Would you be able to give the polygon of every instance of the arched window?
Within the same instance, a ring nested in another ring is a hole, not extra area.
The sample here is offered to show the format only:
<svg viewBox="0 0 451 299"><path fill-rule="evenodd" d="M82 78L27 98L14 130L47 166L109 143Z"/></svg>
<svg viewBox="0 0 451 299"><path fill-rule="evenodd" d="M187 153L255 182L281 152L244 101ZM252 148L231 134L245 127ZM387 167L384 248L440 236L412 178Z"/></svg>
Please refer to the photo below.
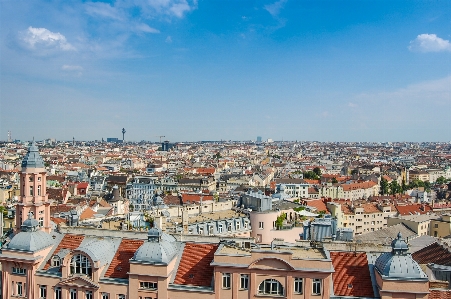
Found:
<svg viewBox="0 0 451 299"><path fill-rule="evenodd" d="M281 283L278 281L274 279L267 279L262 282L259 286L258 290L258 294L267 295L283 295L284 293L283 287Z"/></svg>
<svg viewBox="0 0 451 299"><path fill-rule="evenodd" d="M77 254L73 256L71 260L70 267L71 274L84 274L90 276L92 275L92 267L89 258L86 256L81 254Z"/></svg>

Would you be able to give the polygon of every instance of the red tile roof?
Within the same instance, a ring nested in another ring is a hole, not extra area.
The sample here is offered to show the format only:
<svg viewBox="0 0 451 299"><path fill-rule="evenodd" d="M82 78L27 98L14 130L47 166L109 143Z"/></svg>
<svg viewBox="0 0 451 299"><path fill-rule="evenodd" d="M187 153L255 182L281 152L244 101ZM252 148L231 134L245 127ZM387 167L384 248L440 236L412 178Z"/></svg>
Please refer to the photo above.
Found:
<svg viewBox="0 0 451 299"><path fill-rule="evenodd" d="M430 290L430 292L428 296L428 299L451 299L451 290Z"/></svg>
<svg viewBox="0 0 451 299"><path fill-rule="evenodd" d="M109 267L105 273L104 277L119 278L128 278L128 273L130 270L130 265L129 261L133 256L138 249L144 242L143 240L137 240L127 239L123 238L111 262Z"/></svg>
<svg viewBox="0 0 451 299"><path fill-rule="evenodd" d="M95 213L92 209L88 207L89 208L87 208L82 212L80 216L80 220L83 220L93 218Z"/></svg>
<svg viewBox="0 0 451 299"><path fill-rule="evenodd" d="M333 274L334 294L341 296L368 297L374 297L374 294L371 280L366 253L340 252L330 252L330 254L335 271Z"/></svg>
<svg viewBox="0 0 451 299"><path fill-rule="evenodd" d="M432 212L432 208L431 207L427 205L417 204L409 204L407 205L395 205L395 207L400 215L406 215L421 214L425 214L428 212Z"/></svg>
<svg viewBox="0 0 451 299"><path fill-rule="evenodd" d="M186 285L205 286L210 287L212 281L214 268L209 265L214 260L214 254L218 247L218 245L210 244L206 244L186 243L184 249L174 282L176 284Z"/></svg>
<svg viewBox="0 0 451 299"><path fill-rule="evenodd" d="M184 193L183 195L182 193L182 201L183 203L192 202L190 203L196 202L200 202L200 195L196 194L188 194ZM203 201L213 200L213 196L211 195L203 195L202 198Z"/></svg>
<svg viewBox="0 0 451 299"><path fill-rule="evenodd" d="M451 266L451 252L436 242L427 246L420 250L413 253L412 256L413 259L420 264L425 264L432 263L442 265Z"/></svg>
<svg viewBox="0 0 451 299"><path fill-rule="evenodd" d="M76 235L66 234L61 241L55 250L52 256L56 254L62 249L68 249L73 250L79 247L85 236L83 235ZM51 263L51 258L50 258L44 267L44 269L48 269L50 267Z"/></svg>

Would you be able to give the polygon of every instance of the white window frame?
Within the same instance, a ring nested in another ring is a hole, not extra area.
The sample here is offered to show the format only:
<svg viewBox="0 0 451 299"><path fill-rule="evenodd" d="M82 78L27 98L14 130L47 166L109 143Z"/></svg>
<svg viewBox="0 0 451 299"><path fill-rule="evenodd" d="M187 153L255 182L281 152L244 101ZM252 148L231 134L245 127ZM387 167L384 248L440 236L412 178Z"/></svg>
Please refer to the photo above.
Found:
<svg viewBox="0 0 451 299"><path fill-rule="evenodd" d="M16 285L16 295L19 297L23 297L23 289L24 291L23 283L21 282L17 282Z"/></svg>
<svg viewBox="0 0 451 299"><path fill-rule="evenodd" d="M222 273L222 288L225 289L230 289L231 287L231 273Z"/></svg>
<svg viewBox="0 0 451 299"><path fill-rule="evenodd" d="M89 290L85 291L85 299L93 299L93 292Z"/></svg>
<svg viewBox="0 0 451 299"><path fill-rule="evenodd" d="M249 287L249 275L247 274L241 274L240 277L240 290L247 290Z"/></svg>
<svg viewBox="0 0 451 299"><path fill-rule="evenodd" d="M70 296L70 299L77 299L77 290L75 289L70 289L69 292Z"/></svg>
<svg viewBox="0 0 451 299"><path fill-rule="evenodd" d="M305 279L301 278L296 277L295 279L294 277L294 293L297 294L303 294L304 280Z"/></svg>
<svg viewBox="0 0 451 299"><path fill-rule="evenodd" d="M62 299L62 288L60 287L55 287L55 292L54 290L55 295L55 299Z"/></svg>
<svg viewBox="0 0 451 299"><path fill-rule="evenodd" d="M140 289L146 289L153 290L157 290L157 286L158 286L157 282L140 281Z"/></svg>
<svg viewBox="0 0 451 299"><path fill-rule="evenodd" d="M105 299L110 299L110 294L105 292L101 294L103 296L100 298Z"/></svg>
<svg viewBox="0 0 451 299"><path fill-rule="evenodd" d="M322 293L322 279L313 279L312 282L312 295L321 295Z"/></svg>
<svg viewBox="0 0 451 299"><path fill-rule="evenodd" d="M283 296L284 292L284 288L283 286L278 280L274 279L267 279L263 281L259 284L258 290L258 294L261 295L276 295Z"/></svg>
<svg viewBox="0 0 451 299"><path fill-rule="evenodd" d="M219 224L218 227L218 233L222 233L223 231L223 224Z"/></svg>
<svg viewBox="0 0 451 299"><path fill-rule="evenodd" d="M12 269L12 273L14 274L25 275L26 273L26 269L22 268L14 267Z"/></svg>
<svg viewBox="0 0 451 299"><path fill-rule="evenodd" d="M47 297L47 286L45 285L40 285L39 288L39 298L42 299L46 299Z"/></svg>
<svg viewBox="0 0 451 299"><path fill-rule="evenodd" d="M259 222L259 229L264 229L264 222Z"/></svg>
<svg viewBox="0 0 451 299"><path fill-rule="evenodd" d="M235 226L236 226L236 230L240 230L240 222L238 221L236 221Z"/></svg>

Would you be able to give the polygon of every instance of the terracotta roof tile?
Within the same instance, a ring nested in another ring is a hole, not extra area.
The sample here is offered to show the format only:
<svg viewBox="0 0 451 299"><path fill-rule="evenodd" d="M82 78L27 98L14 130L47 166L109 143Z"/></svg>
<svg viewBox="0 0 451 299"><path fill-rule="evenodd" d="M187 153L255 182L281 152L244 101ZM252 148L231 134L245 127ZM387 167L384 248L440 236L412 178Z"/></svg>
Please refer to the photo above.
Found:
<svg viewBox="0 0 451 299"><path fill-rule="evenodd" d="M128 278L128 273L130 269L130 265L129 261L133 256L138 249L144 242L143 240L137 240L127 239L123 238L121 242L104 276L114 278Z"/></svg>
<svg viewBox="0 0 451 299"><path fill-rule="evenodd" d="M87 208L82 212L80 216L80 220L84 220L86 219L93 218L95 213L92 209L88 207L89 208Z"/></svg>
<svg viewBox="0 0 451 299"><path fill-rule="evenodd" d="M212 282L214 268L209 265L214 260L214 255L219 245L209 244L186 243L184 249L180 263L174 282L175 284L188 285L203 286L210 287Z"/></svg>
<svg viewBox="0 0 451 299"><path fill-rule="evenodd" d="M413 253L412 256L413 259L420 264L426 264L431 263L448 266L451 266L451 252L440 245L436 241L428 246Z"/></svg>
<svg viewBox="0 0 451 299"><path fill-rule="evenodd" d="M330 254L335 271L333 274L334 294L341 296L368 297L374 297L374 294L371 280L366 253L336 252L330 252Z"/></svg>
<svg viewBox="0 0 451 299"><path fill-rule="evenodd" d="M68 249L73 250L79 247L85 236L83 235L76 235L66 234L61 241L55 250L52 256L56 254L62 249ZM50 267L51 259L50 257L43 269L47 269Z"/></svg>
<svg viewBox="0 0 451 299"><path fill-rule="evenodd" d="M428 296L428 299L451 299L451 290L430 290L430 292Z"/></svg>

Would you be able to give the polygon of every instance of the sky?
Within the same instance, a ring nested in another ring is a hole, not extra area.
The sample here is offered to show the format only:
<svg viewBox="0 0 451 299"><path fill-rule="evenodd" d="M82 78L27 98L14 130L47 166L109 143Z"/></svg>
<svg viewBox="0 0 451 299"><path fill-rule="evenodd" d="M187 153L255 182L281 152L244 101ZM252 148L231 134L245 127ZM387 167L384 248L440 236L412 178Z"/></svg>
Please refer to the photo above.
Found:
<svg viewBox="0 0 451 299"><path fill-rule="evenodd" d="M79 1L0 0L0 140L6 140L8 130L14 139L98 140L110 137L122 138L121 129L126 128L125 139L131 141L158 141L160 135L171 141L228 140L255 140L259 135L264 139L310 141L451 141L451 1L389 1L253 0L147 0Z"/></svg>

